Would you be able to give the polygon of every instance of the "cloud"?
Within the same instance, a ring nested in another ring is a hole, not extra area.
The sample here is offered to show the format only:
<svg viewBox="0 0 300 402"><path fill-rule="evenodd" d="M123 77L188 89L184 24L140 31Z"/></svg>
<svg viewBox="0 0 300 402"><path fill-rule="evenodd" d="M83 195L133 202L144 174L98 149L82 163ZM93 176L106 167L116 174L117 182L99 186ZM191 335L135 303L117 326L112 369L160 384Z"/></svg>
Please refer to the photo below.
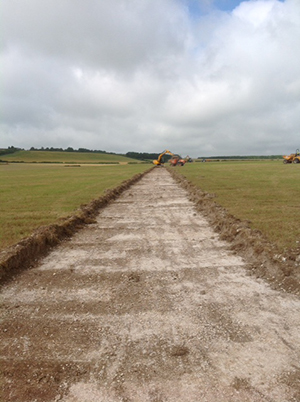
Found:
<svg viewBox="0 0 300 402"><path fill-rule="evenodd" d="M80 147L118 152L136 151L145 152L159 152L167 148L179 153L192 155L275 154L287 153L299 147L300 99L299 50L300 44L300 3L295 0L278 1L274 0L233 2L232 10L223 11L217 8L218 3L203 2L207 13L191 15L192 3L184 0L114 0L108 2L72 0L29 0L25 2L11 0L3 5L3 31L0 57L3 68L2 95L1 146L20 146L26 148L34 146Z"/></svg>

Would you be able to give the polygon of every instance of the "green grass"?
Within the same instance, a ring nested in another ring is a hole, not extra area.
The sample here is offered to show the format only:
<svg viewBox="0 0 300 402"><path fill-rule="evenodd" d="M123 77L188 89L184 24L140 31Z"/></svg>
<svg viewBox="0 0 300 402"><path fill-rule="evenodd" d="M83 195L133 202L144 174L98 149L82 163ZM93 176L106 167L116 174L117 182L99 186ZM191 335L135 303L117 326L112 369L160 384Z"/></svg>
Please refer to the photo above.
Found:
<svg viewBox="0 0 300 402"><path fill-rule="evenodd" d="M187 164L182 168L175 168L196 186L209 193L216 195L215 201L220 205L226 208L231 214L240 219L250 221L250 226L261 231L268 239L276 244L282 250L289 248L299 247L300 235L300 165L285 165L280 161L247 161L243 162L216 162Z"/></svg>
<svg viewBox="0 0 300 402"><path fill-rule="evenodd" d="M70 168L60 164L0 164L1 183L0 188L0 203L1 207L0 224L0 248L6 247L31 234L37 227L55 222L60 218L70 215L82 204L87 203L103 194L106 189L115 187L135 174L149 169L151 165L142 164L90 166L86 165ZM250 221L251 228L258 229L281 249L299 247L300 235L300 189L299 185L300 171L300 165L284 165L281 161L216 162L187 164L183 167L175 169L198 187L207 192L216 195L215 201L226 208L231 214L240 219Z"/></svg>
<svg viewBox="0 0 300 402"><path fill-rule="evenodd" d="M46 162L51 163L92 163L90 164L99 163L120 163L137 162L137 160L131 159L124 156L114 154L98 153L61 152L41 151L18 151L12 154L2 155L0 157L1 161L16 162L26 162L31 163L35 162L40 163Z"/></svg>
<svg viewBox="0 0 300 402"><path fill-rule="evenodd" d="M124 165L113 165L93 166L83 165L79 167L65 167L64 165L46 164L0 164L0 174L1 178L0 191L0 203L1 207L0 224L0 250L31 234L35 229L42 225L47 225L55 222L60 218L71 215L81 204L85 204L101 196L108 189L118 186L121 182L130 178L136 174L149 169L151 165L144 164Z"/></svg>

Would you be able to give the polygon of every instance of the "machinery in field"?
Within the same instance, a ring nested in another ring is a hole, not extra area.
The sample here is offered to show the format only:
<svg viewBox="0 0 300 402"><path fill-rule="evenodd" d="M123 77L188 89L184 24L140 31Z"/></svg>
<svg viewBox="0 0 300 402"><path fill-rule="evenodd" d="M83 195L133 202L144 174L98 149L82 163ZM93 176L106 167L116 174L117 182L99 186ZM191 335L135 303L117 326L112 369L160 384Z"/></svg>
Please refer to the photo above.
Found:
<svg viewBox="0 0 300 402"><path fill-rule="evenodd" d="M153 164L158 166L163 165L163 156L167 154L172 156L176 156L171 152L172 151L166 150L162 152L159 156L157 160L153 160Z"/></svg>
<svg viewBox="0 0 300 402"><path fill-rule="evenodd" d="M287 164L290 163L300 163L300 153L298 148L296 151L296 152L289 155L284 155L283 158L284 158L283 163Z"/></svg>
<svg viewBox="0 0 300 402"><path fill-rule="evenodd" d="M186 164L184 163L190 162L192 161L190 157L188 156L184 157L186 158L182 158L178 155L175 155L171 158L170 163L170 165L173 166L183 166Z"/></svg>
<svg viewBox="0 0 300 402"><path fill-rule="evenodd" d="M159 156L157 160L153 160L153 164L156 165L162 165L164 164L163 160L163 156L167 154L171 156L170 163L171 166L185 166L183 165L187 162L192 162L192 159L188 156L187 156L184 158L183 159L180 155L174 154L170 151L168 150L164 150Z"/></svg>

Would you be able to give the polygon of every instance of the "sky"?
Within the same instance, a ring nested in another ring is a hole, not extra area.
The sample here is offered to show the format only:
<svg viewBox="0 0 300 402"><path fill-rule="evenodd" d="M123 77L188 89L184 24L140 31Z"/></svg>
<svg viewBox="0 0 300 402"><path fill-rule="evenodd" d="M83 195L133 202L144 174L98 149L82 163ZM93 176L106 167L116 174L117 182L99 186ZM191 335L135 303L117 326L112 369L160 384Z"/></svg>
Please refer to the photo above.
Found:
<svg viewBox="0 0 300 402"><path fill-rule="evenodd" d="M0 64L1 68L0 89L0 148L11 146L27 149L44 147L101 149L108 152L125 153L129 151L159 153L166 149L182 155L198 156L263 155L290 154L300 147L300 0L251 0L247 1L223 0L2 0L0 7Z"/></svg>

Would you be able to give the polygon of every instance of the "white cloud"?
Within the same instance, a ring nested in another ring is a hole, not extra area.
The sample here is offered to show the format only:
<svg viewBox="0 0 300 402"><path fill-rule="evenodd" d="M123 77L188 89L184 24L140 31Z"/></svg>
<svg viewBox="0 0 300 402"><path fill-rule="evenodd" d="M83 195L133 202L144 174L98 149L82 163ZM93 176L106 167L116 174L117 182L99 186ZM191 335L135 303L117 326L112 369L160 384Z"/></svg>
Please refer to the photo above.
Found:
<svg viewBox="0 0 300 402"><path fill-rule="evenodd" d="M158 152L166 148L185 154L196 156L204 154L250 154L287 153L299 146L300 100L300 76L298 51L300 47L300 3L295 0L280 2L275 0L245 1L230 12L212 11L196 18L191 16L185 0L116 0L108 2L72 0L29 0L25 2L10 0L3 5L4 25L0 59L3 64L1 146L19 146L27 148L35 146L81 147L119 152L135 151Z"/></svg>

